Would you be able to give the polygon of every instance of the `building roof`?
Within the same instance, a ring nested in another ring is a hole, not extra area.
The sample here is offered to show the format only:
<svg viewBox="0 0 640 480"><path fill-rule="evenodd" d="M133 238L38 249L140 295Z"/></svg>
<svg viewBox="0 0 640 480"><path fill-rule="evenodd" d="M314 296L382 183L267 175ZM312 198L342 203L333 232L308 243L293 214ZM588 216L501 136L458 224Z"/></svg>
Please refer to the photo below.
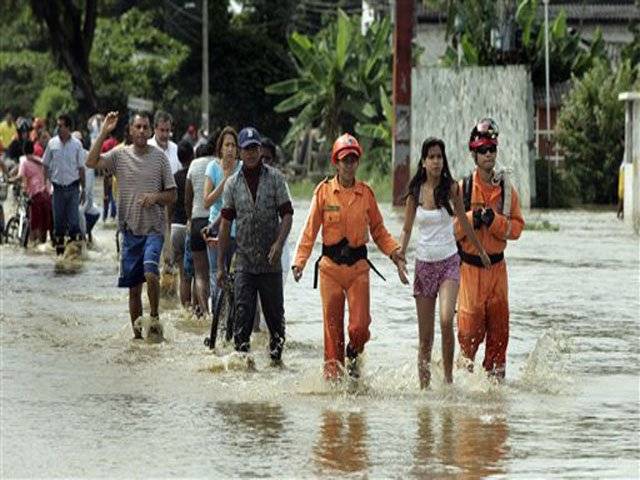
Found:
<svg viewBox="0 0 640 480"><path fill-rule="evenodd" d="M590 23L628 23L634 20L640 20L640 7L633 1L604 1L591 4L587 2L554 2L549 4L549 14L552 18L558 15L561 9L565 10L568 21ZM539 14L543 15L544 9L543 5L539 5Z"/></svg>
<svg viewBox="0 0 640 480"><path fill-rule="evenodd" d="M549 14L551 18L556 17L562 8L566 12L567 20L572 23L628 23L634 20L640 20L640 8L635 0L587 1L569 1L555 0L549 4ZM436 23L447 22L447 10L425 5L421 2L417 2L416 17L418 23ZM539 1L539 15L543 16L544 8L543 4Z"/></svg>

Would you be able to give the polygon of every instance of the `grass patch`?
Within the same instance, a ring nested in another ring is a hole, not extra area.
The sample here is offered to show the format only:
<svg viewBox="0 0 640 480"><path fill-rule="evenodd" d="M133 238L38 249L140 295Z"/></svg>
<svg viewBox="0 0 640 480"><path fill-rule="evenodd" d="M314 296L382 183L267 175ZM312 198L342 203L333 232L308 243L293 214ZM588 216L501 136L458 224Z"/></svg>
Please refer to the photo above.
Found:
<svg viewBox="0 0 640 480"><path fill-rule="evenodd" d="M357 176L358 180L363 181L370 185L375 193L377 201L383 203L388 203L392 201L392 179L390 175L385 175L373 174L366 178L366 173L361 176ZM298 200L311 199L318 182L314 183L311 179L305 178L305 179L289 182L289 187L292 198Z"/></svg>
<svg viewBox="0 0 640 480"><path fill-rule="evenodd" d="M525 225L525 230L534 231L551 231L556 232L560 230L559 225L550 223L548 220L543 220L541 221L528 221Z"/></svg>
<svg viewBox="0 0 640 480"><path fill-rule="evenodd" d="M290 193L292 198L298 200L311 199L316 186L317 185L310 180L305 178L305 179L288 182Z"/></svg>

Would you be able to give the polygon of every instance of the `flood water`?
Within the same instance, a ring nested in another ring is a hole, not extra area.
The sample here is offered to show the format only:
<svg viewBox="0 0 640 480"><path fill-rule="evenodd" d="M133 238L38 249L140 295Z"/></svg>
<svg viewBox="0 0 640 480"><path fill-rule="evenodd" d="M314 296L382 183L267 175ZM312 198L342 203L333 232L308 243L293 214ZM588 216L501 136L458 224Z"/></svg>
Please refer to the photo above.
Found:
<svg viewBox="0 0 640 480"><path fill-rule="evenodd" d="M179 310L175 301L163 301L160 308L168 341L160 345L131 341L126 290L116 289L117 267L113 224L99 222L95 231L97 248L88 252L88 259L71 271L58 267L50 250L25 252L14 246L0 246L2 291L1 317L1 477L97 477L456 478L638 477L640 473L639 241L610 211L529 212L526 219L547 220L560 227L560 231L525 231L519 241L511 243L506 252L510 278L511 328L506 385L494 386L480 373L454 372L454 386L443 385L441 368L434 366L432 390L419 392L416 368L417 326L411 289L400 284L390 261L372 247L372 261L387 278L387 283L372 274L372 338L366 349L364 376L357 390L347 385L331 389L322 380L322 325L319 292L312 289L312 261L299 285L289 277L285 289L287 336L284 371L269 368L265 334L254 336L255 373L239 368L227 348L214 354L202 345L208 326ZM291 244L295 243L309 204L296 201ZM401 214L387 205L382 207L388 228L397 236L401 227ZM439 329L437 325L433 361L440 361Z"/></svg>

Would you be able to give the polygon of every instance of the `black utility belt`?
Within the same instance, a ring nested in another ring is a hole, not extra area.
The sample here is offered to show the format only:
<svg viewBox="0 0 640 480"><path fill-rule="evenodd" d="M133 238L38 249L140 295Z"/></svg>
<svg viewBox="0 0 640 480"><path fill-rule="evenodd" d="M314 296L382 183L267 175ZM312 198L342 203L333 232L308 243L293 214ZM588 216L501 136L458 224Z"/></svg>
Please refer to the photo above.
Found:
<svg viewBox="0 0 640 480"><path fill-rule="evenodd" d="M322 256L327 256L336 263L341 265L344 264L350 266L354 264L359 260L363 259L367 259L367 249L366 245L354 248L349 246L347 242L342 241L337 244L329 246L323 244L322 249Z"/></svg>
<svg viewBox="0 0 640 480"><path fill-rule="evenodd" d="M333 245L327 245L323 244L322 249L322 253L315 263L314 274L314 289L317 288L317 283L319 264L322 257L326 256L339 265L345 265L352 266L358 261L363 259L366 260L372 270L386 282L385 278L367 258L367 247L364 245L357 247L349 247L347 238L343 238L341 241Z"/></svg>
<svg viewBox="0 0 640 480"><path fill-rule="evenodd" d="M459 249L459 255L462 261L462 262L478 267L483 268L484 266L482 262L480 257L475 255L469 254ZM491 264L496 264L504 260L504 253L502 252L497 254L488 255L490 260Z"/></svg>

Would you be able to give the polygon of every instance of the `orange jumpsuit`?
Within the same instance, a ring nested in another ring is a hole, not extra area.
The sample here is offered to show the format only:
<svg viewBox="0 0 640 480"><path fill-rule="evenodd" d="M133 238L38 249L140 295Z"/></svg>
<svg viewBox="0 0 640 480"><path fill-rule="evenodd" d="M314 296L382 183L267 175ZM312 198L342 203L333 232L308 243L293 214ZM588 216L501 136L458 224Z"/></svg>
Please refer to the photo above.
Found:
<svg viewBox="0 0 640 480"><path fill-rule="evenodd" d="M485 354L483 365L486 370L500 377L504 376L506 364L506 354L509 332L508 282L506 264L504 260L493 265L488 269L477 267L464 262L461 265L458 305L458 338L461 349L466 358L473 360L480 344L486 337ZM473 225L472 209L484 207L494 209L495 217L489 229L484 225L474 231L488 255L503 253L508 241L518 239L524 227L524 221L520 208L517 192L512 186L510 217L503 216L501 206L501 186L487 185L481 181L476 169L473 175L473 188L471 198L471 211L466 213L469 220ZM454 220L456 240L461 243L463 251L469 254L478 255L478 251L467 238L459 222Z"/></svg>
<svg viewBox="0 0 640 480"><path fill-rule="evenodd" d="M335 245L346 237L350 247L355 248L366 244L369 238L369 232L377 245L387 256L401 247L386 229L373 192L369 186L358 180L353 188L343 188L335 177L321 182L315 190L306 224L300 238L293 265L303 268L310 256L318 231L322 225L323 245ZM340 375L345 355L344 332L344 310L345 294L349 309L349 319L348 326L349 342L356 352L362 352L365 344L370 339L369 324L370 326L369 265L364 258L349 266L345 264L340 265L324 255L319 263L320 292L323 305L325 378L335 378Z"/></svg>

